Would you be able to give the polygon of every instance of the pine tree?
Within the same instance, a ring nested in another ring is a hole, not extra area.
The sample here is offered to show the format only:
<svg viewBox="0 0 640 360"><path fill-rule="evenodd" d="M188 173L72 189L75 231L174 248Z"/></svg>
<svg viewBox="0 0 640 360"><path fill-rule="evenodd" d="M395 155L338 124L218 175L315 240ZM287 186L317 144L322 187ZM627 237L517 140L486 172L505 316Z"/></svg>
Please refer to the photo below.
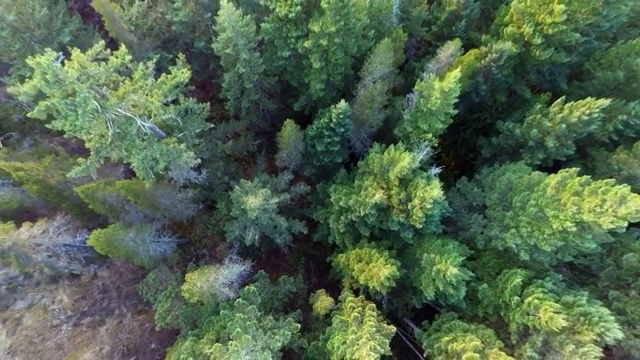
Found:
<svg viewBox="0 0 640 360"><path fill-rule="evenodd" d="M640 261L640 233L635 229L630 229L625 233L616 236L616 241L602 255L603 261L595 267L598 277L598 281L589 284L589 291L597 295L615 315L623 330L625 337L613 348L614 354L617 358L637 358L640 354L640 307L636 306L640 303Z"/></svg>
<svg viewBox="0 0 640 360"><path fill-rule="evenodd" d="M424 148L414 152L407 150L403 144L391 145L386 149L375 143L367 155L359 164L354 174L350 176L340 175L329 190L328 211L326 222L330 230L329 241L343 248L350 248L356 245L362 238L392 240L398 245L397 240L412 243L418 234L439 233L442 228L439 220L448 209L441 184L437 178L437 169L427 172L421 168L429 151Z"/></svg>
<svg viewBox="0 0 640 360"><path fill-rule="evenodd" d="M306 58L306 51L304 47L304 42L307 38L309 29L308 24L310 15L316 11L315 1L305 0L259 0L266 9L266 14L260 25L260 34L265 42L263 56L266 74L283 79L296 88L301 89L305 87L304 75L305 71L304 62Z"/></svg>
<svg viewBox="0 0 640 360"><path fill-rule="evenodd" d="M296 123L292 119L287 119L283 124L277 136L278 152L276 155L276 163L279 168L294 171L298 169L302 164L303 157L305 149L304 133Z"/></svg>
<svg viewBox="0 0 640 360"><path fill-rule="evenodd" d="M505 353L505 346L491 329L481 324L468 323L458 319L457 315L453 313L444 313L438 315L432 324L429 324L424 331L419 332L418 339L420 341L425 352L425 356L435 360L464 359L472 359L511 360L514 358Z"/></svg>
<svg viewBox="0 0 640 360"><path fill-rule="evenodd" d="M100 39L95 30L82 24L81 18L68 10L66 0L27 0L23 1L1 0L0 6L2 10L1 21L3 25L0 31L0 58L2 62L11 66L11 74L14 81L21 81L30 74L29 66L24 62L27 58L41 53L46 49L51 49L55 52L65 53L68 47L76 47L87 49Z"/></svg>
<svg viewBox="0 0 640 360"><path fill-rule="evenodd" d="M317 316L322 317L330 313L333 308L335 304L335 300L327 293L325 289L320 289L313 293L310 297L309 301L311 305L313 310L313 314Z"/></svg>
<svg viewBox="0 0 640 360"><path fill-rule="evenodd" d="M1 223L0 228L0 264L8 261L17 272L35 278L68 274L83 274L88 264L96 255L86 243L88 232L66 215L59 214L51 218L43 218L34 223L24 222L17 227L12 223Z"/></svg>
<svg viewBox="0 0 640 360"><path fill-rule="evenodd" d="M155 224L149 224L126 226L121 223L115 223L106 228L94 230L90 235L86 243L90 245L100 254L115 258L123 258L137 266L150 269L156 266L163 260L170 256L177 249L177 245L182 241L165 231Z"/></svg>
<svg viewBox="0 0 640 360"><path fill-rule="evenodd" d="M184 57L179 57L176 65L170 68L169 72L156 79L153 62L135 63L124 46L114 52L105 49L105 43L101 42L85 52L74 48L66 61L51 49L26 61L33 70L31 78L9 90L22 101L35 103L33 110L28 114L31 118L48 121L47 127L80 138L91 152L91 156L80 163L70 174L74 176L91 175L95 177L97 169L106 160L128 162L141 180L150 181L162 175L169 177L184 177L193 172L192 167L200 163L193 150L198 141L197 134L204 130L207 107L184 95L186 84L190 77L190 70Z"/></svg>
<svg viewBox="0 0 640 360"><path fill-rule="evenodd" d="M386 323L374 304L368 301L362 296L356 297L346 290L340 297L340 303L333 317L331 326L327 329L328 339L327 348L331 359L352 359L357 360L378 359L385 355L391 355L389 344L396 330L393 326Z"/></svg>
<svg viewBox="0 0 640 360"><path fill-rule="evenodd" d="M286 209L294 200L308 191L309 187L304 182L289 186L293 176L290 172L280 173L277 177L271 177L261 173L253 181L242 180L236 185L230 195L231 205L230 215L232 219L225 227L227 241L252 246L259 246L268 238L267 246L277 245L282 248L286 248L292 245L293 235L307 232L307 226L301 221L287 216Z"/></svg>
<svg viewBox="0 0 640 360"><path fill-rule="evenodd" d="M457 112L455 107L460 91L460 80L461 72L455 69L440 77L427 72L416 84L412 92L407 97L402 120L395 130L395 134L398 140L412 146L418 146L425 142L434 143L453 121L453 117Z"/></svg>
<svg viewBox="0 0 640 360"><path fill-rule="evenodd" d="M354 73L353 68L355 60L369 50L368 19L364 18L357 11L359 5L355 2L345 2L337 0L320 0L320 10L316 12L310 22L308 39L304 43L304 48L308 56L306 65L305 88L299 90L306 94L296 106L300 108L312 106L316 108L325 108L339 99L340 94L345 84L352 80Z"/></svg>
<svg viewBox="0 0 640 360"><path fill-rule="evenodd" d="M632 146L619 146L615 151L609 152L602 148L593 148L588 150L590 156L585 162L584 169L589 169L595 179L614 179L619 183L631 186L632 191L636 193L640 193L640 141L636 141Z"/></svg>
<svg viewBox="0 0 640 360"><path fill-rule="evenodd" d="M555 160L565 160L576 153L577 143L582 140L600 131L604 126L605 110L611 103L611 99L603 99L587 98L573 102L567 102L564 96L548 107L544 104L546 99L534 105L527 113L523 122L519 123L514 121L498 122L497 127L501 134L493 137L491 146L486 147L483 152L487 156L491 154L512 154L517 150L523 160L529 164L536 165L542 164L549 165Z"/></svg>
<svg viewBox="0 0 640 360"><path fill-rule="evenodd" d="M567 93L574 98L579 98L591 96L596 97L612 97L627 101L639 101L640 87L640 52L640 39L626 41L618 42L604 51L595 53L583 64L581 78L572 84Z"/></svg>
<svg viewBox="0 0 640 360"><path fill-rule="evenodd" d="M358 154L364 154L370 146L374 135L383 124L391 97L391 90L398 81L398 67L404 60L404 51L403 47L407 39L406 34L401 31L397 31L392 35L386 38L376 45L364 64L360 74L360 80L356 92L356 97L353 101L353 123L351 131L350 142L353 151Z"/></svg>
<svg viewBox="0 0 640 360"><path fill-rule="evenodd" d="M260 39L253 19L234 6L232 2L225 0L220 3L220 9L216 18L217 23L215 29L217 33L212 46L215 53L219 57L223 73L222 94L227 101L227 109L232 115L249 122L255 126L262 127L266 125L265 121L269 118L271 112L274 108L274 104L270 98L270 92L273 86L272 81L265 75L265 68L261 55L257 49Z"/></svg>
<svg viewBox="0 0 640 360"><path fill-rule="evenodd" d="M616 185L612 179L594 181L589 176L578 176L578 168L565 169L550 175L533 170L522 163L513 163L482 170L470 183L466 178L461 179L448 197L453 209L451 213L458 223L460 236L474 242L481 248L508 249L523 260L535 260L547 265L574 260L581 255L600 251L602 245L613 241L609 232L624 231L629 223L640 220L640 196L631 192L628 185Z"/></svg>
<svg viewBox="0 0 640 360"><path fill-rule="evenodd" d="M179 0L156 2L148 0L92 0L91 5L101 16L106 29L110 36L128 48L136 60L149 60L153 57L158 58L158 64L163 70L180 53L190 53L189 62L194 70L194 76L201 76L203 72L208 73L213 52L211 45L211 39L213 35L214 15L218 9L218 1Z"/></svg>
<svg viewBox="0 0 640 360"><path fill-rule="evenodd" d="M213 304L236 299L243 281L245 281L248 273L251 269L251 262L234 257L230 257L220 264L202 266L195 270L186 274L184 283L181 288L181 292L184 299L190 302L198 303Z"/></svg>
<svg viewBox="0 0 640 360"><path fill-rule="evenodd" d="M305 141L308 158L305 162L307 174L321 174L325 177L329 177L337 171L342 163L347 159L349 152L347 147L351 125L351 109L348 103L343 100L329 108L322 111L316 116L313 122L305 131Z"/></svg>
<svg viewBox="0 0 640 360"><path fill-rule="evenodd" d="M395 285L400 275L400 262L396 260L391 252L377 248L369 244L364 243L354 248L334 256L332 260L333 265L345 284L352 284L354 288L362 288L370 292L375 295L388 293Z"/></svg>
<svg viewBox="0 0 640 360"><path fill-rule="evenodd" d="M574 99L588 96L606 98L612 98L612 102L604 111L604 119L600 131L596 134L597 140L604 142L610 142L620 146L627 139L635 140L640 134L640 92L640 61L637 60L640 55L640 40L636 39L616 43L605 51L595 53L584 63L579 79L571 84L567 92L568 96Z"/></svg>
<svg viewBox="0 0 640 360"><path fill-rule="evenodd" d="M504 19L498 19L496 24L504 38L513 42L522 48L527 54L540 63L548 62L559 63L575 62L580 57L600 49L609 42L616 28L625 23L632 1L590 0L580 2L544 0L533 3L525 0L516 0L509 3L507 10L504 14Z"/></svg>
<svg viewBox="0 0 640 360"><path fill-rule="evenodd" d="M16 154L8 153L12 159L0 161L0 171L5 173L28 194L33 198L43 200L55 207L64 211L79 220L90 221L96 214L89 210L82 200L73 190L74 183L65 176L74 166L74 159L65 153L48 155L39 159L37 152L32 154L26 153Z"/></svg>
<svg viewBox="0 0 640 360"><path fill-rule="evenodd" d="M176 272L164 265L160 265L149 272L143 280L138 286L138 291L143 298L152 305L154 312L154 321L156 329L180 329L184 331L190 330L197 326L198 320L206 313L202 309L192 304L187 303L181 296L180 286L184 279L181 273Z"/></svg>
<svg viewBox="0 0 640 360"><path fill-rule="evenodd" d="M570 290L560 281L558 276L550 276L540 280L534 278L531 272L520 269L503 271L493 284L484 287L481 296L481 301L488 303L486 307L491 314L498 315L506 322L511 341L516 349L515 354L517 358L601 359L602 349L606 344L613 344L624 336L615 318L608 309L604 308L600 302L590 298L587 292Z"/></svg>
<svg viewBox="0 0 640 360"><path fill-rule="evenodd" d="M421 290L423 299L417 303L428 301L437 301L444 303L461 304L467 291L467 283L473 278L473 274L466 267L464 263L466 259L471 253L467 247L449 236L426 236L409 249L411 260L409 264L412 283Z"/></svg>
<svg viewBox="0 0 640 360"><path fill-rule="evenodd" d="M207 314L206 318L201 320L200 328L187 333L183 333L176 343L168 350L167 359L209 358L233 360L246 358L265 359L272 359L281 358L283 349L291 347L295 348L302 344L300 340L300 334L299 313L285 314L281 311L272 311L264 307L264 303L269 301L268 297L271 291L261 292L260 289L269 288L280 291L283 295L285 290L269 283L268 276L260 276L255 283L246 286L241 290L237 299L222 303Z"/></svg>
<svg viewBox="0 0 640 360"><path fill-rule="evenodd" d="M147 222L156 222L185 221L195 216L199 207L194 201L192 192L180 189L172 183L162 182L157 182L149 186L139 179L117 180L100 180L80 186L75 189L78 194L89 206L93 210L100 214L107 216L112 222L122 222L128 224L141 224Z"/></svg>

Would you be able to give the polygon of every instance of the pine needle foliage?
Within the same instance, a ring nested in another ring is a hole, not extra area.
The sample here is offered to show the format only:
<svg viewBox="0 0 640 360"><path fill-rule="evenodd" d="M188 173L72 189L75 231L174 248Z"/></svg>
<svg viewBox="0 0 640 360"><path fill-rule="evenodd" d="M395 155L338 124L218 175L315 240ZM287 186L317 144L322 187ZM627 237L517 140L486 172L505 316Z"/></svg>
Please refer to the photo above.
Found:
<svg viewBox="0 0 640 360"><path fill-rule="evenodd" d="M286 248L292 245L294 235L307 232L307 226L301 221L288 216L284 211L297 198L309 191L309 187L303 183L296 183L293 187L289 185L293 177L291 173L285 172L274 177L264 174L259 174L253 181L242 180L236 185L230 195L231 205L230 215L232 219L225 227L226 237L228 241L249 246L260 246L267 240L265 245Z"/></svg>
<svg viewBox="0 0 640 360"><path fill-rule="evenodd" d="M66 53L69 47L75 47L86 49L92 46L99 38L97 31L83 24L81 18L67 9L67 2L63 0L27 0L23 1L1 0L0 5L1 10L0 21L3 25L0 31L0 58L2 62L11 66L11 72L12 82L22 80L29 75L31 70L25 61L28 57L37 55L48 49L60 53Z"/></svg>
<svg viewBox="0 0 640 360"><path fill-rule="evenodd" d="M457 68L440 77L428 72L417 82L412 93L406 96L403 118L395 130L396 139L408 145L416 146L426 142L434 143L453 121L453 117L457 112L455 107L460 93L460 81L461 73Z"/></svg>
<svg viewBox="0 0 640 360"><path fill-rule="evenodd" d="M330 231L329 241L343 248L352 248L363 238L375 238L413 243L416 236L420 234L438 233L443 228L439 221L448 209L441 183L434 174L422 169L428 150L409 151L403 144L392 145L387 148L375 143L367 156L359 164L352 176L340 175L329 190L328 224Z"/></svg>
<svg viewBox="0 0 640 360"><path fill-rule="evenodd" d="M281 277L277 284L272 284L263 272L253 283L246 286L242 289L235 300L224 302L213 309L201 323L199 328L188 333L184 333L167 353L167 359L211 358L232 360L249 358L264 359L274 359L281 358L283 349L291 347L295 348L303 344L300 337L299 313L286 313L270 308L267 303L269 295L276 291L284 297L291 295L290 290L277 285L290 282Z"/></svg>
<svg viewBox="0 0 640 360"><path fill-rule="evenodd" d="M587 98L573 102L567 102L563 96L548 107L542 102L537 104L527 113L523 122L498 122L497 128L502 133L492 139L493 145L498 148L490 149L486 153L512 154L517 150L521 159L532 165L549 165L555 160L565 160L576 153L578 142L600 131L605 127L605 110L611 103L610 99Z"/></svg>
<svg viewBox="0 0 640 360"><path fill-rule="evenodd" d="M266 75L262 57L257 48L260 39L255 22L250 15L245 14L230 1L224 0L220 2L220 8L216 17L216 23L215 30L217 34L212 44L214 52L220 59L220 63L223 71L222 88L222 94L227 101L226 106L230 114L252 124L257 127L264 127L274 106L269 94L273 86L272 81Z"/></svg>
<svg viewBox="0 0 640 360"><path fill-rule="evenodd" d="M478 324L465 322L459 319L457 315L453 313L444 313L437 316L434 322L426 327L426 329L418 334L418 338L422 345L423 349L428 349L424 354L430 358L436 360L460 359L479 360L483 359L500 360L510 360L515 359L505 353L505 347L491 328Z"/></svg>
<svg viewBox="0 0 640 360"><path fill-rule="evenodd" d="M334 267L345 283L350 284L354 284L354 288L362 288L373 294L386 294L394 287L396 282L400 276L400 262L393 258L393 254L386 250L379 249L367 244L362 244L357 247L335 256L332 261Z"/></svg>
<svg viewBox="0 0 640 360"><path fill-rule="evenodd" d="M356 154L363 155L371 145L374 135L383 125L391 98L391 91L398 81L398 68L404 60L403 46L407 40L407 35L401 31L397 31L390 36L384 39L375 46L364 64L360 73L360 78L352 105L352 115L353 121L350 138L350 146Z"/></svg>
<svg viewBox="0 0 640 360"><path fill-rule="evenodd" d="M352 122L351 118L352 114L351 107L346 101L343 100L328 109L321 111L316 117L313 122L305 131L305 140L307 152L307 158L305 162L307 174L322 174L326 177L327 173L330 174L336 173L340 166L347 158L349 154L348 147L348 143Z"/></svg>
<svg viewBox="0 0 640 360"><path fill-rule="evenodd" d="M421 240L417 241L415 246L411 247L412 260L410 273L415 284L421 291L425 301L437 301L442 303L461 304L466 294L467 284L473 277L473 273L465 266L465 260L471 253L468 248L451 237L439 235L440 236L426 236Z"/></svg>
<svg viewBox="0 0 640 360"><path fill-rule="evenodd" d="M278 151L276 155L276 163L279 168L294 171L298 169L302 164L305 149L304 132L293 120L287 119L283 124L277 136Z"/></svg>
<svg viewBox="0 0 640 360"><path fill-rule="evenodd" d="M332 318L331 326L327 329L328 339L327 348L331 359L352 359L356 360L377 359L391 354L389 344L396 331L395 327L387 323L376 308L375 304L368 301L362 296L357 297L346 290L339 298L340 302L336 311Z"/></svg>
<svg viewBox="0 0 640 360"><path fill-rule="evenodd" d="M640 196L632 193L629 185L617 185L613 179L594 180L587 176L579 176L576 168L564 169L555 174L547 174L533 170L523 163L513 163L482 170L471 182L463 177L449 197L453 209L452 214L460 225L461 236L475 242L481 248L507 249L525 261L531 259L550 265L560 262L571 261L582 255L600 251L602 245L614 241L609 232L624 231L629 223L640 220Z"/></svg>
<svg viewBox="0 0 640 360"><path fill-rule="evenodd" d="M152 269L173 254L181 240L170 234L155 224L148 224L128 226L119 223L115 223L106 228L94 230L89 236L87 243L93 247L98 253L111 257L124 259L138 266L149 269Z"/></svg>
<svg viewBox="0 0 640 360"><path fill-rule="evenodd" d="M70 176L90 175L94 177L100 165L106 161L129 163L140 179L151 182L169 171L192 173L191 168L200 162L193 150L199 141L197 135L206 128L205 121L208 107L184 95L191 72L184 56L178 57L176 65L156 79L154 62L135 63L124 45L115 52L105 49L105 42L100 42L85 52L75 48L67 59L50 50L26 60L33 72L30 78L10 89L21 101L36 104L27 116L47 122L47 127L81 139L92 153L89 158L79 160L79 165L71 171Z"/></svg>

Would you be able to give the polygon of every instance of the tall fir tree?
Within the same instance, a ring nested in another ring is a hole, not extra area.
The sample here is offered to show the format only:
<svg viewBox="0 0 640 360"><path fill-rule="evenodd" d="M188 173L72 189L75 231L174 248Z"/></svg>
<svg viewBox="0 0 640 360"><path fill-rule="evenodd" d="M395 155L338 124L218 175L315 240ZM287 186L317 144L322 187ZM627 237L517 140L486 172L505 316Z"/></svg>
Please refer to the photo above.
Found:
<svg viewBox="0 0 640 360"><path fill-rule="evenodd" d="M313 122L305 131L305 138L307 158L305 162L305 172L310 175L320 175L327 178L336 173L349 154L348 147L349 136L352 123L351 119L352 115L351 107L346 101L342 100L330 108L322 111L317 115Z"/></svg>
<svg viewBox="0 0 640 360"><path fill-rule="evenodd" d="M330 188L325 220L329 230L329 241L343 248L354 247L362 237L395 242L398 246L401 242L413 243L416 236L420 234L438 233L443 229L439 219L448 211L448 205L440 182L433 171L429 172L422 169L429 149L410 151L403 144L393 145L385 148L378 144L374 144L367 156L359 164L353 175L341 174Z"/></svg>
<svg viewBox="0 0 640 360"><path fill-rule="evenodd" d="M640 195L633 194L628 185L616 185L614 179L594 180L587 176L579 176L576 168L564 169L555 174L547 174L533 170L521 162L484 169L471 181L463 177L448 195L453 210L451 214L456 220L460 235L481 248L507 249L524 260L534 260L546 265L553 265L559 262L576 261L583 255L600 251L602 245L614 241L609 232L624 231L630 222L640 221Z"/></svg>
<svg viewBox="0 0 640 360"><path fill-rule="evenodd" d="M3 25L0 31L0 60L11 67L12 82L23 80L32 71L25 61L28 57L38 55L47 49L51 49L56 52L66 53L69 47L77 47L85 50L99 40L98 32L89 26L83 24L82 19L68 9L66 1L60 0L31 0L21 1L1 0L0 5L2 9L1 21Z"/></svg>
<svg viewBox="0 0 640 360"><path fill-rule="evenodd" d="M406 250L409 254L409 259L405 261L412 284L419 289L421 294L414 300L417 305L426 302L436 302L446 304L464 304L464 298L466 294L469 281L473 279L473 274L466 266L466 258L470 256L471 252L468 248L451 237L440 235L436 236L425 236L421 239L416 240L415 244Z"/></svg>
<svg viewBox="0 0 640 360"><path fill-rule="evenodd" d="M284 288L279 284L288 283L291 278L281 277L276 285L271 283L266 273L259 273L255 278L253 283L244 287L235 300L224 302L206 312L200 322L198 328L182 334L175 344L167 351L167 359L175 359L211 357L218 359L234 359L253 358L270 359L281 358L284 348L295 348L303 344L300 337L299 313L284 313L284 306L285 300L293 295L292 288ZM275 292L280 293L283 302L275 308L269 308L269 295Z"/></svg>
<svg viewBox="0 0 640 360"><path fill-rule="evenodd" d="M316 1L310 0L260 0L261 5L266 8L266 13L260 25L260 34L265 43L263 56L266 74L279 78L284 79L295 88L302 89L305 85L304 72L305 74L304 62L308 53L304 47L304 42L308 38L310 15L316 12Z"/></svg>
<svg viewBox="0 0 640 360"><path fill-rule="evenodd" d="M590 297L587 292L571 290L554 275L541 279L535 279L530 271L519 269L504 270L493 282L481 288L480 298L485 312L500 317L507 325L508 337L514 349L516 358L598 359L602 356L603 347L608 344L614 344L624 336L613 314L598 301Z"/></svg>
<svg viewBox="0 0 640 360"><path fill-rule="evenodd" d="M340 303L332 318L332 324L327 330L328 340L327 345L328 353L331 359L355 359L359 360L370 359L380 359L383 355L391 355L390 342L395 333L396 329L385 321L377 309L375 304L368 301L362 296L357 297L349 291L344 291L340 298Z"/></svg>
<svg viewBox="0 0 640 360"><path fill-rule="evenodd" d="M286 249L292 245L294 235L308 232L307 226L303 222L293 217L287 209L297 198L309 191L309 187L303 183L289 184L294 176L289 172L284 172L273 178L265 174L259 174L253 181L242 180L236 185L230 195L231 207L230 215L231 219L225 226L225 232L228 241L251 246L259 246L269 239L264 245L269 246L275 245L281 248Z"/></svg>
<svg viewBox="0 0 640 360"><path fill-rule="evenodd" d="M587 139L602 131L606 131L605 118L605 110L611 103L611 99L603 99L587 98L572 102L567 102L565 97L560 98L548 107L544 104L547 98L543 97L541 102L534 105L526 114L523 122L511 121L497 122L497 128L501 133L491 139L491 145L487 144L483 150L485 156L496 154L500 157L510 159L514 158L513 154L518 151L519 158L532 165L549 165L558 160L566 160L576 153L580 141Z"/></svg>
<svg viewBox="0 0 640 360"><path fill-rule="evenodd" d="M223 0L220 4L220 9L216 17L216 36L213 43L214 53L219 56L223 74L222 93L227 102L227 109L232 115L249 122L258 128L267 126L272 111L276 108L270 93L273 88L273 81L266 74L262 56L258 50L258 44L261 40L255 23L251 16L243 14L242 10L236 8L231 1Z"/></svg>
<svg viewBox="0 0 640 360"><path fill-rule="evenodd" d="M47 122L47 127L82 139L92 154L71 171L72 176L90 175L95 177L100 166L106 161L129 163L139 178L150 182L161 176L169 178L188 178L196 175L192 168L200 162L194 151L201 132L206 129L205 119L208 107L184 95L191 73L184 57L179 57L175 66L160 77L155 76L154 62L135 63L125 47L113 52L105 48L105 42L100 42L85 52L73 48L68 59L50 50L26 60L33 72L30 78L10 89L22 101L36 105L28 115L32 118Z"/></svg>
<svg viewBox="0 0 640 360"><path fill-rule="evenodd" d="M382 127L391 97L391 91L398 81L398 68L404 60L404 45L407 38L405 33L397 30L395 33L384 39L375 46L364 64L360 74L360 79L356 91L356 96L352 103L353 121L350 137L350 145L354 152L361 155L365 153L371 145L375 133Z"/></svg>
<svg viewBox="0 0 640 360"><path fill-rule="evenodd" d="M460 91L460 79L461 73L457 68L440 77L428 72L417 82L412 93L406 96L403 118L395 130L396 139L410 146L419 146L425 142L435 143L438 138L453 121L453 117L457 112L455 107Z"/></svg>
<svg viewBox="0 0 640 360"><path fill-rule="evenodd" d="M358 14L358 2L344 2L336 0L321 0L319 9L314 15L309 24L309 35L304 44L305 51L308 55L306 64L305 87L300 90L304 95L296 105L297 108L313 107L322 109L337 101L346 83L353 80L355 60L369 50L371 34L368 28L368 19Z"/></svg>
<svg viewBox="0 0 640 360"><path fill-rule="evenodd" d="M276 155L276 163L279 168L294 171L298 169L302 164L305 150L304 132L292 119L287 119L283 124L277 136L278 151Z"/></svg>
<svg viewBox="0 0 640 360"><path fill-rule="evenodd" d="M481 324L469 323L461 320L453 313L444 313L437 316L434 322L418 333L418 338L425 352L425 356L436 360L457 359L481 359L504 360L510 360L514 359L505 352L505 346L496 335L493 330Z"/></svg>
<svg viewBox="0 0 640 360"><path fill-rule="evenodd" d="M400 276L400 264L388 250L379 249L364 242L356 247L345 252L335 255L332 260L333 265L345 284L349 284L355 288L361 288L369 292L374 295L388 293L395 285L396 281Z"/></svg>

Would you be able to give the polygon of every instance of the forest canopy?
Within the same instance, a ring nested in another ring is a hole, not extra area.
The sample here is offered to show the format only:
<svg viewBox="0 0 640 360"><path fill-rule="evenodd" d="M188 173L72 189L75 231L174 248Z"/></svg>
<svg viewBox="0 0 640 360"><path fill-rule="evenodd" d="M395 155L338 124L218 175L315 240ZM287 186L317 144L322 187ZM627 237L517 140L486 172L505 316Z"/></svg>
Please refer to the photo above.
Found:
<svg viewBox="0 0 640 360"><path fill-rule="evenodd" d="M0 0L0 294L72 280L103 266L136 266L145 275L137 286L138 295L153 312L153 328L173 330L165 359L566 359L640 359L640 3L636 0L346 0Z"/></svg>

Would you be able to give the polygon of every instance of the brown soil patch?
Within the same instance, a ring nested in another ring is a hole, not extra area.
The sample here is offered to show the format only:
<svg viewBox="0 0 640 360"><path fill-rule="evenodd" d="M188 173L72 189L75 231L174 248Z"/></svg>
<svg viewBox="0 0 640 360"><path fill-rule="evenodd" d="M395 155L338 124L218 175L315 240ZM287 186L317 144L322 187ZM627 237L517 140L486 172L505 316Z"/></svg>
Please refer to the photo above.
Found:
<svg viewBox="0 0 640 360"><path fill-rule="evenodd" d="M80 278L63 280L54 284L35 286L22 289L9 309L0 315L0 358L5 359L78 360L83 359L100 360L163 359L167 348L172 345L177 334L171 331L156 331L153 322L153 312L137 293L136 286L143 277L145 272L130 265L113 261L109 261L93 274Z"/></svg>

